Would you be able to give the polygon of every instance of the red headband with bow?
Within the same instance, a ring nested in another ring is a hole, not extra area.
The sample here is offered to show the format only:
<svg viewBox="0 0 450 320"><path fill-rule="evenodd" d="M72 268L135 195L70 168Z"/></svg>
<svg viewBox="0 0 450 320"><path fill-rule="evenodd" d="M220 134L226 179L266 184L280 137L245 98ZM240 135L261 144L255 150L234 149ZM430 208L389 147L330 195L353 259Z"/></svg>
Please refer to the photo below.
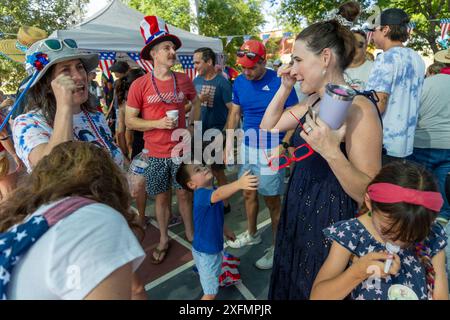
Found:
<svg viewBox="0 0 450 320"><path fill-rule="evenodd" d="M368 189L368 194L371 200L383 203L396 203L403 202L422 206L432 211L439 212L443 205L444 201L442 196L439 192L423 191L411 189L388 183L377 183L369 186Z"/></svg>

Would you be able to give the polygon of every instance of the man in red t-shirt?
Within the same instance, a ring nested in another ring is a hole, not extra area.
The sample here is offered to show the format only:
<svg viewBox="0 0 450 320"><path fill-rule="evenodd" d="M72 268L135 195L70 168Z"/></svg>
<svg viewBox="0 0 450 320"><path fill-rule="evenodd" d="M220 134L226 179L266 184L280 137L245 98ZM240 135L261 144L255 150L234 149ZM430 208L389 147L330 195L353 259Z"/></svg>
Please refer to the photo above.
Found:
<svg viewBox="0 0 450 320"><path fill-rule="evenodd" d="M193 238L192 207L191 195L177 183L176 176L180 163L174 162L172 151L179 141L172 139L172 133L179 128L186 128L184 107L188 100L192 102L196 110L200 110L200 102L197 97L195 88L192 82L186 74L170 71L176 62L176 51L181 45L181 41L175 36L167 32L167 27L161 30L159 26L165 26L164 21L154 16L146 16L141 24L141 33L145 40L146 45L141 52L141 59L152 60L154 68L152 72L134 81L129 89L125 117L127 128L144 132L145 148L149 150L149 165L146 171L146 189L148 194L155 197L155 210L160 232L160 242L153 252L151 258L152 263L157 264L162 262L166 255L169 247L168 226L171 209L171 186L176 187L180 213L183 219L186 231L186 238L191 242ZM176 119L167 117L166 111L177 110L179 115Z"/></svg>

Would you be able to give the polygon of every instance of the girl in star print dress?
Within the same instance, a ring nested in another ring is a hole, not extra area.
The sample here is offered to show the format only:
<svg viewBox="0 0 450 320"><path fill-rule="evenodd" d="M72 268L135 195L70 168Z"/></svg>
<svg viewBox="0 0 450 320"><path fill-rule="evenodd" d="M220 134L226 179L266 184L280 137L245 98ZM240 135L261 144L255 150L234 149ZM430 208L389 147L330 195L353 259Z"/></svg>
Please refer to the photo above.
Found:
<svg viewBox="0 0 450 320"><path fill-rule="evenodd" d="M447 244L445 231L435 220L443 203L443 199L439 192L431 174L423 168L411 163L394 162L384 167L368 186L362 215L357 218L339 222L324 230L325 236L332 241L331 250L314 283L310 299L343 299L350 295L351 299L364 300L409 300L448 299L449 294L445 264L445 255L444 250ZM391 244L399 246L398 254L387 251ZM390 268L385 274L385 266L387 259L392 261Z"/></svg>

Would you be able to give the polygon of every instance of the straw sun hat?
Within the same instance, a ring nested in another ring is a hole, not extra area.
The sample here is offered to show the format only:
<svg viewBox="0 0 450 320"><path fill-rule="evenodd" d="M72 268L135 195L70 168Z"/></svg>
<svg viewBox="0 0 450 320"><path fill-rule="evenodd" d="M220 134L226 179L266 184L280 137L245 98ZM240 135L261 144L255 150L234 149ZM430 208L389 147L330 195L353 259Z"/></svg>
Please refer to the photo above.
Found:
<svg viewBox="0 0 450 320"><path fill-rule="evenodd" d="M446 64L450 64L450 46L448 49L439 51L435 54L434 59L438 62Z"/></svg>
<svg viewBox="0 0 450 320"><path fill-rule="evenodd" d="M34 43L39 40L47 38L48 36L47 32L37 27L24 26L19 29L16 39L9 39L0 41L0 55L19 63L25 63L25 53L28 48Z"/></svg>

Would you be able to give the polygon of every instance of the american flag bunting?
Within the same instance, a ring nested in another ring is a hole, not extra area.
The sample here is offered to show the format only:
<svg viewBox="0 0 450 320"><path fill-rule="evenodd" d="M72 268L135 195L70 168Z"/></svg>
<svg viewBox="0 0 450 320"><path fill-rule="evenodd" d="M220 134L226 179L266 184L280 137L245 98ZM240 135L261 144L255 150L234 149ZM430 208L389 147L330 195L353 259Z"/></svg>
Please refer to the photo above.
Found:
<svg viewBox="0 0 450 320"><path fill-rule="evenodd" d="M99 66L105 76L109 79L111 75L110 69L111 67L114 63L116 59L116 53L114 52L100 52L99 55Z"/></svg>
<svg viewBox="0 0 450 320"><path fill-rule="evenodd" d="M150 61L141 59L139 53L129 52L128 55L134 61L143 69L148 73L149 73L153 70L153 66L151 62Z"/></svg>
<svg viewBox="0 0 450 320"><path fill-rule="evenodd" d="M185 72L189 77L193 81L196 76L196 72L193 61L193 55L179 55L178 58Z"/></svg>
<svg viewBox="0 0 450 320"><path fill-rule="evenodd" d="M450 18L444 18L446 19L441 19L440 23L441 29L441 38L444 39L450 29Z"/></svg>

